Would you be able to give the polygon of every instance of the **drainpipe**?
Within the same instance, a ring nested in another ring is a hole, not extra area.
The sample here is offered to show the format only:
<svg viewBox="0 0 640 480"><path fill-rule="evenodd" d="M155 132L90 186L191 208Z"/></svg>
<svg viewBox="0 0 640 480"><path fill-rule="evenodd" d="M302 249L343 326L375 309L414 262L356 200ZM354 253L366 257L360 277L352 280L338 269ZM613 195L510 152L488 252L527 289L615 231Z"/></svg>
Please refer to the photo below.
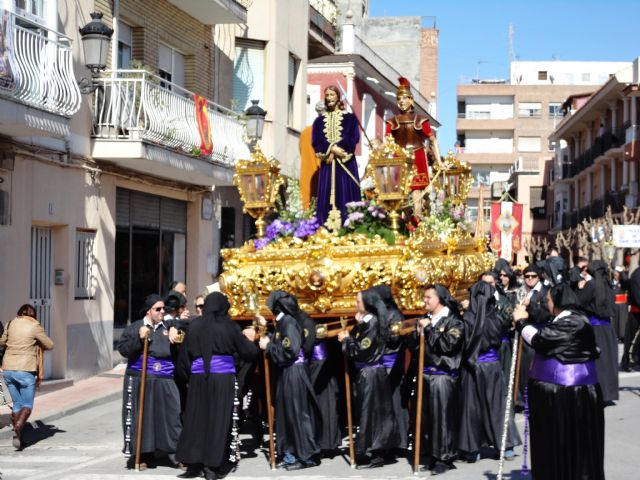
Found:
<svg viewBox="0 0 640 480"><path fill-rule="evenodd" d="M119 30L119 14L120 0L113 0L113 16L112 23L113 33L111 47L111 70L114 71L117 69L118 46Z"/></svg>

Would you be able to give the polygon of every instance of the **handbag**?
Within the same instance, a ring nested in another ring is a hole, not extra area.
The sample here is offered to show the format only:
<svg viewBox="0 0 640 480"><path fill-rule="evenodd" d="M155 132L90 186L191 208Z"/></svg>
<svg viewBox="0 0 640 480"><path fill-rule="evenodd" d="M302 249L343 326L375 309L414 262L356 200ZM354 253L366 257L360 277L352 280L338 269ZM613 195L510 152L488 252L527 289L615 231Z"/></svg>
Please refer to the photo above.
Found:
<svg viewBox="0 0 640 480"><path fill-rule="evenodd" d="M11 406L13 403L13 401L4 379L3 373L0 373L0 406L6 405Z"/></svg>

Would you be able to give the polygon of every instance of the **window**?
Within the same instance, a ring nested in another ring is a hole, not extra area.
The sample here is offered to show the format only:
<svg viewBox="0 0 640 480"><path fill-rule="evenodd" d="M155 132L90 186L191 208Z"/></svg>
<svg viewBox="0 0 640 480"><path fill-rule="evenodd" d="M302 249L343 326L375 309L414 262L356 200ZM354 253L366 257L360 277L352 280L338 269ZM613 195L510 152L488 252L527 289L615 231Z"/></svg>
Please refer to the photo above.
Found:
<svg viewBox="0 0 640 480"><path fill-rule="evenodd" d="M263 42L254 41L243 39L236 39L233 86L232 109L239 113L242 112L251 105L251 100L258 100L264 109L264 54L265 46Z"/></svg>
<svg viewBox="0 0 640 480"><path fill-rule="evenodd" d="M76 231L76 259L75 282L75 299L94 299L93 278L93 271L95 262L94 253L93 254L96 234L96 231Z"/></svg>
<svg viewBox="0 0 640 480"><path fill-rule="evenodd" d="M518 138L518 151L523 152L541 152L541 137L528 137L522 136Z"/></svg>
<svg viewBox="0 0 640 480"><path fill-rule="evenodd" d="M477 169L473 168L473 179L472 186L477 188L481 184L486 186L490 185L491 179L491 170L485 169Z"/></svg>
<svg viewBox="0 0 640 480"><path fill-rule="evenodd" d="M541 117L542 106L540 102L519 102L518 108L520 117Z"/></svg>
<svg viewBox="0 0 640 480"><path fill-rule="evenodd" d="M585 82L589 82L591 81L591 77L590 73L582 73L582 81Z"/></svg>
<svg viewBox="0 0 640 480"><path fill-rule="evenodd" d="M538 80L542 80L543 81L548 79L548 72L546 71L538 71Z"/></svg>
<svg viewBox="0 0 640 480"><path fill-rule="evenodd" d="M548 106L548 109L549 117L552 118L562 117L562 103L558 102L550 102Z"/></svg>
<svg viewBox="0 0 640 480"><path fill-rule="evenodd" d="M15 5L17 9L18 13L25 15L26 17L30 17L35 16L40 18L44 18L44 0L15 0Z"/></svg>
<svg viewBox="0 0 640 480"><path fill-rule="evenodd" d="M167 81L179 86L184 86L184 56L172 48L161 43L159 46L159 60L158 64L159 70L159 76ZM161 87L171 90L173 86L168 83L161 82Z"/></svg>
<svg viewBox="0 0 640 480"><path fill-rule="evenodd" d="M133 32L130 26L121 22L118 27L119 28L118 39L118 48L117 69L127 69L130 67L133 39Z"/></svg>
<svg viewBox="0 0 640 480"><path fill-rule="evenodd" d="M288 69L288 120L287 125L292 126L294 122L294 97L295 85L299 67L300 61L294 56L290 54L289 56Z"/></svg>

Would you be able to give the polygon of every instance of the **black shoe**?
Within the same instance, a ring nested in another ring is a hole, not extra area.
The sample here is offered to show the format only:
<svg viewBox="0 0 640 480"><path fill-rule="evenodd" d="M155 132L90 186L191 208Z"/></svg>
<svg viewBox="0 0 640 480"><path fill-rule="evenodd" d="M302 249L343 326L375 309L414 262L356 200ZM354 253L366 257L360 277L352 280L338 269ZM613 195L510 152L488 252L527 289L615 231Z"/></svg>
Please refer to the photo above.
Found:
<svg viewBox="0 0 640 480"><path fill-rule="evenodd" d="M443 462L437 461L431 470L431 475L437 475L445 473L454 467Z"/></svg>
<svg viewBox="0 0 640 480"><path fill-rule="evenodd" d="M310 465L304 464L299 461L295 461L297 462L291 464L287 464L284 468L288 471L294 471L303 469L307 468L312 465Z"/></svg>
<svg viewBox="0 0 640 480"><path fill-rule="evenodd" d="M202 470L201 468L196 467L188 466L186 471L181 474L177 475L178 478L197 478L201 476Z"/></svg>
<svg viewBox="0 0 640 480"><path fill-rule="evenodd" d="M370 462L365 464L360 464L355 467L358 469L367 469L378 468L384 466L384 458L380 457L373 457Z"/></svg>
<svg viewBox="0 0 640 480"><path fill-rule="evenodd" d="M216 478L220 480L226 477L229 473L235 469L236 465L236 464L228 462L224 464L221 467L214 470L216 474Z"/></svg>
<svg viewBox="0 0 640 480"><path fill-rule="evenodd" d="M204 476L206 480L216 480L217 478L215 471L205 466L203 469Z"/></svg>

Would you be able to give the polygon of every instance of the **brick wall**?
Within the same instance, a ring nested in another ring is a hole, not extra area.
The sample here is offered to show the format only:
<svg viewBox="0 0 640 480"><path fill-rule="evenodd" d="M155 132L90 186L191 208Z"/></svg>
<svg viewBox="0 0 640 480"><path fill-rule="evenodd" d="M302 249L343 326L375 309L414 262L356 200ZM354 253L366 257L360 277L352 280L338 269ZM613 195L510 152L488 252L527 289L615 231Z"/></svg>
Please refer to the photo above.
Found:
<svg viewBox="0 0 640 480"><path fill-rule="evenodd" d="M212 27L203 24L177 7L164 0L120 0L120 20L133 28L133 46L132 57L157 70L159 46L162 43L176 50L185 56L185 88L208 98L213 98L213 60ZM96 0L96 10L104 13L103 19L109 26L112 21L112 0Z"/></svg>

